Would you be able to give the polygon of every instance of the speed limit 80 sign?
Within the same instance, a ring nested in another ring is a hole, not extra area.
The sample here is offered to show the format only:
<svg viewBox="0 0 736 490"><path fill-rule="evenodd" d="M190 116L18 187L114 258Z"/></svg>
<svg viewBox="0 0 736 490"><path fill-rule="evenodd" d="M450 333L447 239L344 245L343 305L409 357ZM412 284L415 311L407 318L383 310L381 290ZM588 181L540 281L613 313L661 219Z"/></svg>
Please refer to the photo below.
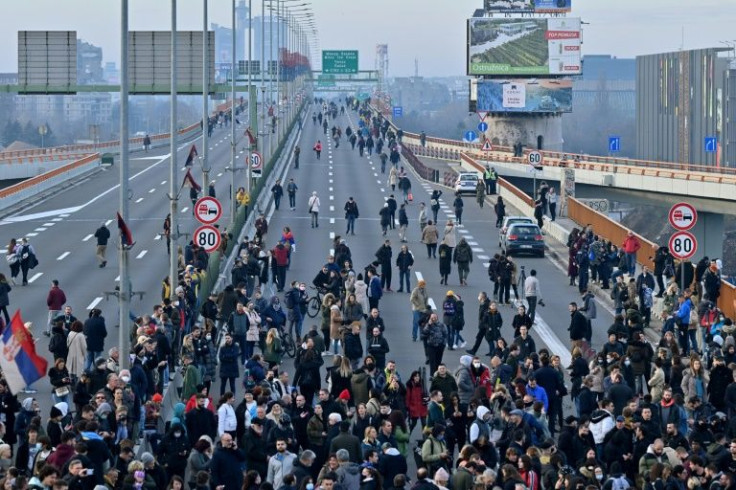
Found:
<svg viewBox="0 0 736 490"><path fill-rule="evenodd" d="M692 234L686 231L678 231L672 235L669 241L669 251L674 258L683 260L688 259L695 255L697 248L697 240Z"/></svg>
<svg viewBox="0 0 736 490"><path fill-rule="evenodd" d="M195 230L193 238L194 244L203 249L206 253L211 253L219 249L221 242L221 236L219 230L213 226L207 225L203 225Z"/></svg>

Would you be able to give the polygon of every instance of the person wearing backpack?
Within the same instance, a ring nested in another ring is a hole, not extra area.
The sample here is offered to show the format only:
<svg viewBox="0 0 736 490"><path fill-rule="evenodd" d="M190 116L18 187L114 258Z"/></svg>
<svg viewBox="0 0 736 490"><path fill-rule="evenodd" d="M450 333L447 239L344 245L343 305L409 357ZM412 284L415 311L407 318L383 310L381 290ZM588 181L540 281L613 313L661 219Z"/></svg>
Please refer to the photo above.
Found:
<svg viewBox="0 0 736 490"><path fill-rule="evenodd" d="M610 471L611 476L603 485L602 490L628 490L634 487L633 486L632 482L626 477L621 468L620 462L616 461L611 464Z"/></svg>

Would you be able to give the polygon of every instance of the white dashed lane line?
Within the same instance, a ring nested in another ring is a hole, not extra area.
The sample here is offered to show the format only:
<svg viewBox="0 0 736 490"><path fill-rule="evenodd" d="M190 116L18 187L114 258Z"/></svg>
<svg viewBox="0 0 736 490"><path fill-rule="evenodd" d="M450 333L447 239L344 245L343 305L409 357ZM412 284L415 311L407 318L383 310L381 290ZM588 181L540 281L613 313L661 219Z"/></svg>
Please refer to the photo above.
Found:
<svg viewBox="0 0 736 490"><path fill-rule="evenodd" d="M97 306L103 299L103 297L97 297L87 306L86 310L91 310Z"/></svg>
<svg viewBox="0 0 736 490"><path fill-rule="evenodd" d="M135 203L139 203L145 199L142 197L138 198L135 202Z"/></svg>
<svg viewBox="0 0 736 490"><path fill-rule="evenodd" d="M41 272L39 272L35 274L28 280L29 283L33 283L34 282L44 274Z"/></svg>
<svg viewBox="0 0 736 490"><path fill-rule="evenodd" d="M147 254L147 250L142 250L136 257L136 259L141 259Z"/></svg>
<svg viewBox="0 0 736 490"><path fill-rule="evenodd" d="M92 234L90 234L88 235L81 240L85 242L91 239L94 235Z"/></svg>
<svg viewBox="0 0 736 490"><path fill-rule="evenodd" d="M63 253L55 260L60 261L67 257L70 253L71 252L67 251Z"/></svg>

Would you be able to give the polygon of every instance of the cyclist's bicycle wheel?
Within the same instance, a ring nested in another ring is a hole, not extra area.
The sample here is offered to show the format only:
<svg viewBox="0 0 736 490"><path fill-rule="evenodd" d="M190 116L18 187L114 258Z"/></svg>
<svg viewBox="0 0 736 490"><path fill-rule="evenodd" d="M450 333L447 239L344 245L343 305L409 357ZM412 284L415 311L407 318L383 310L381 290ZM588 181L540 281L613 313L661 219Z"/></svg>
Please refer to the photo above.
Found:
<svg viewBox="0 0 736 490"><path fill-rule="evenodd" d="M291 358L295 358L296 354L296 345L292 337L287 334L282 340L282 345L286 354Z"/></svg>
<svg viewBox="0 0 736 490"><path fill-rule="evenodd" d="M311 318L315 318L319 313L321 309L321 303L318 297L314 296L315 297L310 298L308 302L307 315Z"/></svg>

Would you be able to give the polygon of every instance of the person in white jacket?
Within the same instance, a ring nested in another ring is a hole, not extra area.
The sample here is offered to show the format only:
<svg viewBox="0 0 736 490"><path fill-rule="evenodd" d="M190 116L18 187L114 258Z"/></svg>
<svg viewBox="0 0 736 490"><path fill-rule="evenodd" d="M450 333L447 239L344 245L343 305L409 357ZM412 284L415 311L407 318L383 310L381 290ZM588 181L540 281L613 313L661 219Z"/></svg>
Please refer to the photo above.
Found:
<svg viewBox="0 0 736 490"><path fill-rule="evenodd" d="M530 275L525 279L524 286L524 295L528 303L528 314L534 323L535 320L535 312L537 303L544 306L541 293L540 284L537 277L537 273L535 269L530 269Z"/></svg>
<svg viewBox="0 0 736 490"><path fill-rule="evenodd" d="M287 441L280 438L276 440L276 448L277 452L269 458L267 476L266 480L273 485L273 489L279 489L283 483L283 478L293 472L293 466L297 456L287 450Z"/></svg>
<svg viewBox="0 0 736 490"><path fill-rule="evenodd" d="M218 436L220 437L226 433L230 434L234 440L236 436L237 422L236 415L233 406L235 399L233 392L226 392L220 400L217 412L218 418Z"/></svg>
<svg viewBox="0 0 736 490"><path fill-rule="evenodd" d="M316 191L313 191L312 194L308 200L308 206L309 212L311 216L311 227L314 228L318 227L318 217L319 213L320 201Z"/></svg>
<svg viewBox="0 0 736 490"><path fill-rule="evenodd" d="M614 405L612 401L604 398L599 404L600 408L591 414L591 422L589 427L597 448L601 448L606 434L612 430L615 426L614 411Z"/></svg>

